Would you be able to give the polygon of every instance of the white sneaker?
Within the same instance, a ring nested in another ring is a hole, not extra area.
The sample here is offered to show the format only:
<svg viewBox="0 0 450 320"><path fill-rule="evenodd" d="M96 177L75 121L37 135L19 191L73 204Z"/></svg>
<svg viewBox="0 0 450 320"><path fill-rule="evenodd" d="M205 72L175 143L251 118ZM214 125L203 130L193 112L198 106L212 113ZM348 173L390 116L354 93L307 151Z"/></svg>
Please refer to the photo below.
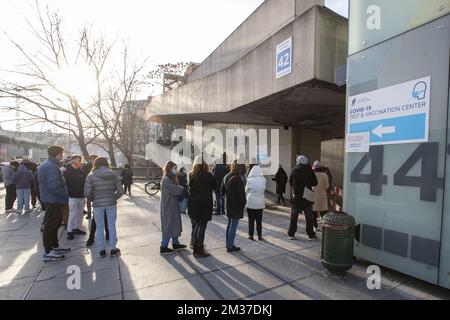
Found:
<svg viewBox="0 0 450 320"><path fill-rule="evenodd" d="M289 237L289 240L296 240L296 238L294 237Z"/></svg>
<svg viewBox="0 0 450 320"><path fill-rule="evenodd" d="M42 260L45 262L53 261L57 261L61 260L65 258L65 256L60 254L54 250L53 250L48 253L44 253Z"/></svg>

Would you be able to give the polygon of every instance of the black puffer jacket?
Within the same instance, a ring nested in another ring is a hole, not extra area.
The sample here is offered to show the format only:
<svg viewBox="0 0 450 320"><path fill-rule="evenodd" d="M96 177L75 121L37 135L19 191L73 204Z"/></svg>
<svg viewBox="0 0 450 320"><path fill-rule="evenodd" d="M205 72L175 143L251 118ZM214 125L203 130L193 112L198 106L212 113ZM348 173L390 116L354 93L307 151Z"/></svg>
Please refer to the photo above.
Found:
<svg viewBox="0 0 450 320"><path fill-rule="evenodd" d="M303 198L304 188L307 187L310 189L318 184L318 182L315 173L309 165L300 165L293 169L290 175L289 181L290 185L293 189L294 196L291 202L300 208L305 208L312 204L312 203Z"/></svg>
<svg viewBox="0 0 450 320"><path fill-rule="evenodd" d="M189 183L189 190L188 211L190 218L196 221L212 221L213 201L212 193L216 186L216 182L212 174L208 172L199 171L196 175L190 176Z"/></svg>
<svg viewBox="0 0 450 320"><path fill-rule="evenodd" d="M246 199L245 186L243 181L239 174L231 172L224 177L223 182L221 189L222 195L225 196L227 217L234 219L242 219L244 216L244 210L246 203Z"/></svg>

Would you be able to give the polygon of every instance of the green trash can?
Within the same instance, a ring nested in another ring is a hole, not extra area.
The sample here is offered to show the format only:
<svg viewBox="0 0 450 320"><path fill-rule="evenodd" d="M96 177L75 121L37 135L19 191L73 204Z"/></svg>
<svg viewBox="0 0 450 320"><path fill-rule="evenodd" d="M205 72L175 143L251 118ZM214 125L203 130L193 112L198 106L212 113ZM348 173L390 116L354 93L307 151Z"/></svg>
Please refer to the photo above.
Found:
<svg viewBox="0 0 450 320"><path fill-rule="evenodd" d="M333 273L339 274L343 274L352 268L354 260L354 237L355 221L354 217L344 212L335 212L337 211L326 214L323 218L324 220L322 240L321 262L323 266Z"/></svg>

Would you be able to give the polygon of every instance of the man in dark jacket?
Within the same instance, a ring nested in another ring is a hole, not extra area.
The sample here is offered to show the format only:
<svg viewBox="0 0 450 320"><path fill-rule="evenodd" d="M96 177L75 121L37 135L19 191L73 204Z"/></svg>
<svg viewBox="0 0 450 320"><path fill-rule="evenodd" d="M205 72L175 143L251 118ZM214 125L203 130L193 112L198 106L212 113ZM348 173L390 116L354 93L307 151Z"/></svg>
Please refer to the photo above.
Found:
<svg viewBox="0 0 450 320"><path fill-rule="evenodd" d="M78 155L71 156L71 163L64 172L64 176L69 195L69 215L67 228L68 240L73 240L75 235L84 235L87 233L81 230L84 207L85 207L84 187L86 179L86 175L85 171L81 169L82 165L82 157Z"/></svg>
<svg viewBox="0 0 450 320"><path fill-rule="evenodd" d="M63 254L70 251L70 249L64 249L59 247L58 238L58 230L61 225L64 205L68 203L69 196L64 178L61 169L61 162L63 158L64 148L57 146L50 146L48 149L49 158L38 168L38 179L41 198L42 202L46 204L46 211L44 219L43 232L43 244L45 252L42 258L45 261L53 261L65 259Z"/></svg>
<svg viewBox="0 0 450 320"><path fill-rule="evenodd" d="M215 214L218 215L224 215L225 213L224 199L220 189L222 185L224 177L229 173L229 168L227 164L227 157L225 152L223 155L222 163L216 163L213 169L213 175L216 181L217 187L215 190L216 202L216 209Z"/></svg>
<svg viewBox="0 0 450 320"><path fill-rule="evenodd" d="M124 168L121 173L122 185L123 183L124 190L124 194L126 194L128 189L128 193L131 197L131 186L133 183L133 172L130 165L128 164L127 163L124 167Z"/></svg>
<svg viewBox="0 0 450 320"><path fill-rule="evenodd" d="M286 186L288 179L287 174L283 168L281 164L280 164L279 168L275 176L272 180L276 183L276 191L278 198L277 203L283 205L281 206L286 206L286 202L284 198L284 194L286 191Z"/></svg>
<svg viewBox="0 0 450 320"><path fill-rule="evenodd" d="M227 252L233 252L240 251L240 248L235 246L234 242L239 222L244 216L244 210L246 203L245 185L242 179L242 169L243 165L238 164L236 159L231 166L229 174L224 177L221 189L222 194L226 199L226 209L228 220L226 235Z"/></svg>
<svg viewBox="0 0 450 320"><path fill-rule="evenodd" d="M26 157L22 157L22 164L30 171L31 171L34 177L36 176L37 168L37 163L33 162ZM33 179L31 189L31 204L33 208L36 208L37 202L37 184L35 179Z"/></svg>
<svg viewBox="0 0 450 320"><path fill-rule="evenodd" d="M88 176L90 172L91 173L93 166L93 164L95 160L98 156L96 155L90 155L89 158L88 162L84 165L83 165L82 169L85 173L86 176ZM87 199L87 219L90 220L92 215L92 208L90 199ZM94 229L95 231L95 227L94 225ZM92 224L91 227L92 229ZM92 242L93 244L93 239Z"/></svg>
<svg viewBox="0 0 450 320"><path fill-rule="evenodd" d="M306 225L306 232L308 236L308 240L312 241L317 238L313 228L314 222L313 202L309 201L305 198L305 189L307 188L312 192L312 188L318 184L316 176L310 165L307 156L302 155L297 158L297 167L293 169L290 175L289 182L294 194L292 199L291 220L288 235L291 240L295 240L295 234L297 231L297 226L299 213L303 211L305 215Z"/></svg>

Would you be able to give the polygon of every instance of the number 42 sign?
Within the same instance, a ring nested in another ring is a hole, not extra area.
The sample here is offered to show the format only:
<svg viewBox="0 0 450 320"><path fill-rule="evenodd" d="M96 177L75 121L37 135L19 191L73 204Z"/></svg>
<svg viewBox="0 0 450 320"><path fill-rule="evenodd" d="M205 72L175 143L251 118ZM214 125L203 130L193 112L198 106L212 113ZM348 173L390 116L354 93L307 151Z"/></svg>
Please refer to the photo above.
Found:
<svg viewBox="0 0 450 320"><path fill-rule="evenodd" d="M277 46L276 51L276 80L291 73L292 71L292 37L289 38Z"/></svg>

